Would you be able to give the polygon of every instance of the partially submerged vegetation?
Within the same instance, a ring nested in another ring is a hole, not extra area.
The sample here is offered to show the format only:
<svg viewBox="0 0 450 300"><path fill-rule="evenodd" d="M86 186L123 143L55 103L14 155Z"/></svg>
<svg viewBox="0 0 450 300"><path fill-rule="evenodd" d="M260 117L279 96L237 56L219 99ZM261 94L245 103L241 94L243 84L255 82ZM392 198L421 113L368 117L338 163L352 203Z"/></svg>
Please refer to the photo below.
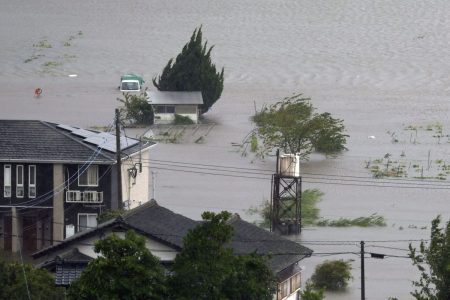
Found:
<svg viewBox="0 0 450 300"><path fill-rule="evenodd" d="M342 227L357 226L361 227L386 226L385 218L375 213L367 217L349 218L341 218L334 220L324 219L320 217L320 211L316 206L317 202L322 200L324 193L317 189L308 189L302 192L301 205L301 210L302 224L305 225L328 226L335 227ZM258 207L252 207L246 211L250 215L260 215L263 219L257 223L257 225L266 228L270 228L271 206L270 201L266 200ZM294 199L284 199L283 202L285 204L280 212L280 219L293 219L295 216L295 210Z"/></svg>
<svg viewBox="0 0 450 300"><path fill-rule="evenodd" d="M81 30L76 33L71 35L63 41L51 41L47 38L42 38L36 42L32 44L32 53L29 57L24 59L24 63L32 63L37 60L41 68L38 72L46 74L55 75L55 76L65 74L65 73L61 68L65 63L71 61L76 58L76 55L70 53L66 53L69 47L73 46L75 39L81 37L83 34ZM47 61L42 61L44 57Z"/></svg>
<svg viewBox="0 0 450 300"><path fill-rule="evenodd" d="M384 217L375 213L367 217L349 218L340 218L336 220L328 220L324 219L317 222L316 225L321 226L344 227L357 226L361 227L386 226L386 222Z"/></svg>
<svg viewBox="0 0 450 300"><path fill-rule="evenodd" d="M450 161L440 157L434 158L431 148L437 144L450 143L450 135L444 131L443 125L439 123L434 123L422 126L410 125L404 127L402 132L398 133L390 131L386 132L391 138L392 143L404 146L404 147L398 156L391 153L385 153L382 157L366 161L365 166L372 174L376 178L392 177L422 179L446 180L450 174ZM423 159L411 158L407 157L407 153L410 148L420 146L429 145L430 147L423 155L427 157Z"/></svg>
<svg viewBox="0 0 450 300"><path fill-rule="evenodd" d="M342 120L332 117L330 113L318 113L311 103L311 99L305 97L301 94L296 94L290 97L286 97L272 105L263 108L252 117L256 127L253 132L246 137L243 144L247 143L251 143L251 151L262 157L274 151L276 149L280 149L285 153L295 153L299 155L301 159L308 159L311 152L316 152L332 156L340 153L345 150L346 140L348 136L345 132L345 127Z"/></svg>
<svg viewBox="0 0 450 300"><path fill-rule="evenodd" d="M352 268L350 261L346 261L342 260L328 260L316 266L315 271L311 278L312 282L315 288L320 288L331 291L343 290L347 287L348 283L352 278L351 272Z"/></svg>

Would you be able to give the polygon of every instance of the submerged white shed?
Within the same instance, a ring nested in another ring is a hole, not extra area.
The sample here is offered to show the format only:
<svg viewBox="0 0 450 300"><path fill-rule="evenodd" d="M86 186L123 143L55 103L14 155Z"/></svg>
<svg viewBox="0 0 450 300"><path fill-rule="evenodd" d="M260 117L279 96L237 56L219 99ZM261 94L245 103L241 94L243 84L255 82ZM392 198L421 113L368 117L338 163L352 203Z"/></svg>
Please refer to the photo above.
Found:
<svg viewBox="0 0 450 300"><path fill-rule="evenodd" d="M152 105L155 117L154 124L169 124L173 122L176 114L190 118L194 123L198 123L199 115L199 106L203 104L203 99L200 91L185 92L187 91L180 92L168 91L148 91L147 94L148 102Z"/></svg>

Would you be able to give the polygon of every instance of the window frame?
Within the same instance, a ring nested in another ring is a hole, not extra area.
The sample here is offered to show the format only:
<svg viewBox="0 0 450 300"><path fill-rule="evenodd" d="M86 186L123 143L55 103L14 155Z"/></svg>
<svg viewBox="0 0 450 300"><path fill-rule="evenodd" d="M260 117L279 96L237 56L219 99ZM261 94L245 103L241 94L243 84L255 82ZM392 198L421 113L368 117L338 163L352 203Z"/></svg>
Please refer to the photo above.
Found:
<svg viewBox="0 0 450 300"><path fill-rule="evenodd" d="M4 165L4 171L3 175L4 175L3 179L4 185L4 198L11 198L12 196L12 167L9 163L8 165ZM7 185L7 179L6 181L7 175L7 169L9 169L9 185ZM9 195L6 193L8 186L9 188Z"/></svg>
<svg viewBox="0 0 450 300"><path fill-rule="evenodd" d="M35 198L37 193L36 184L37 170L36 165L29 165L28 170L28 197L31 198ZM34 169L33 174L34 175L32 178L32 174L31 170ZM31 190L34 190L34 194L32 194ZM33 178L34 183L31 183L32 181Z"/></svg>
<svg viewBox="0 0 450 300"><path fill-rule="evenodd" d="M24 165L16 165L16 198L24 198L25 194L24 185ZM21 174L19 174L19 169L21 169ZM21 190L21 195L18 194L20 193L19 191ZM19 176L20 175L22 176Z"/></svg>
<svg viewBox="0 0 450 300"><path fill-rule="evenodd" d="M99 185L99 166L97 165L89 165L87 168L82 165L78 165L78 177L77 175L78 182L78 186L93 187L98 187ZM89 174L90 170L92 170L95 168L96 175L95 173L96 182L94 183L89 183ZM82 183L80 183L80 180L81 176L86 176L86 184ZM80 174L80 170L84 170L83 169L85 170L81 173Z"/></svg>
<svg viewBox="0 0 450 300"><path fill-rule="evenodd" d="M98 226L98 222L97 217L98 219L98 214L96 213L78 213L77 216L77 232L79 232L87 230L94 228ZM83 229L80 229L80 217L81 217L83 216L87 217L86 224L87 224L85 228L84 226ZM96 221L95 220L96 225L93 227L89 227L88 221L90 216L94 216Z"/></svg>
<svg viewBox="0 0 450 300"><path fill-rule="evenodd" d="M155 109L155 113L158 114L175 114L175 105L154 105Z"/></svg>

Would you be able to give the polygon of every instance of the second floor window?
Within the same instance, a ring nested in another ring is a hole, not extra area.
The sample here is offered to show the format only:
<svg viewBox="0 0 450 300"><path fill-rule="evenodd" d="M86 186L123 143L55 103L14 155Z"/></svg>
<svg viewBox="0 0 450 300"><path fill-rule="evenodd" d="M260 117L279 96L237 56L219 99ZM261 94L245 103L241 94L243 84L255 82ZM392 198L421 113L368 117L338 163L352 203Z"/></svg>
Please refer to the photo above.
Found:
<svg viewBox="0 0 450 300"><path fill-rule="evenodd" d="M4 168L4 197L10 198L11 196L11 165L5 165Z"/></svg>
<svg viewBox="0 0 450 300"><path fill-rule="evenodd" d="M90 165L90 166L86 168L86 166L79 166L78 169L78 185L81 186L98 186L98 165Z"/></svg>
<svg viewBox="0 0 450 300"><path fill-rule="evenodd" d="M36 166L34 165L29 165L29 179L28 183L29 187L28 191L29 195L29 198L35 198L36 196Z"/></svg>
<svg viewBox="0 0 450 300"><path fill-rule="evenodd" d="M16 197L19 198L23 198L24 196L24 166L22 165L17 165L16 168Z"/></svg>

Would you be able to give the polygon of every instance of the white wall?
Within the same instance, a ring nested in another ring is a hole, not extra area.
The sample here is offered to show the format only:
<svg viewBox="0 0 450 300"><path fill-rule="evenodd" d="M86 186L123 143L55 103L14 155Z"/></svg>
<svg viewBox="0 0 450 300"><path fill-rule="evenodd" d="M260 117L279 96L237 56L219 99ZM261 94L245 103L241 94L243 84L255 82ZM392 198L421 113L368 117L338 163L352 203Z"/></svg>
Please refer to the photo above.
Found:
<svg viewBox="0 0 450 300"><path fill-rule="evenodd" d="M122 196L123 201L130 200L130 209L138 206L142 204L150 199L149 188L150 182L150 178L148 170L149 169L144 166L147 165L150 158L150 149L141 152L141 157L143 165L142 172L139 172L139 165L136 165L137 171L135 179L130 174L128 170L132 168L136 163L140 162L139 153L135 154L127 159L122 161Z"/></svg>
<svg viewBox="0 0 450 300"><path fill-rule="evenodd" d="M45 258L45 260L51 259L58 255L61 255L70 251L73 249L78 248L79 252L90 257L95 258L99 256L94 250L94 244L98 239L97 235L89 238L83 239L72 245L61 250L54 252L50 255ZM159 242L150 238L146 238L146 246L150 251L153 255L164 261L169 261L174 260L176 255L178 251ZM115 232L115 234L124 239L126 233L122 232ZM105 234L106 235L112 234L112 231L108 230Z"/></svg>

